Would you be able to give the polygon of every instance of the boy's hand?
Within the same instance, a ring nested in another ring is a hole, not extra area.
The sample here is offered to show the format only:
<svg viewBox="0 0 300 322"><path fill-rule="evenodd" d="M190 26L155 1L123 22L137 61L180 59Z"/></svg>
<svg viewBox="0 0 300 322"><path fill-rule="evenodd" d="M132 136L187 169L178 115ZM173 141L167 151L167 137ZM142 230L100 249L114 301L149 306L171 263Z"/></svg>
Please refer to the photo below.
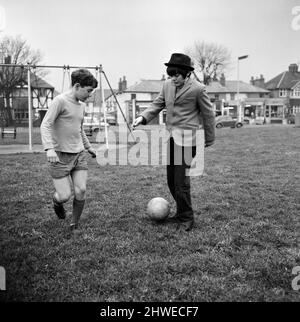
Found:
<svg viewBox="0 0 300 322"><path fill-rule="evenodd" d="M143 118L144 117L140 116L134 120L132 126L132 128L133 130L143 122Z"/></svg>
<svg viewBox="0 0 300 322"><path fill-rule="evenodd" d="M96 150L92 148L90 148L89 147L88 152L91 154L92 158L96 158L97 154L96 155Z"/></svg>
<svg viewBox="0 0 300 322"><path fill-rule="evenodd" d="M53 163L60 162L60 161L55 150L53 149L49 149L46 151L47 157L47 161L51 163Z"/></svg>

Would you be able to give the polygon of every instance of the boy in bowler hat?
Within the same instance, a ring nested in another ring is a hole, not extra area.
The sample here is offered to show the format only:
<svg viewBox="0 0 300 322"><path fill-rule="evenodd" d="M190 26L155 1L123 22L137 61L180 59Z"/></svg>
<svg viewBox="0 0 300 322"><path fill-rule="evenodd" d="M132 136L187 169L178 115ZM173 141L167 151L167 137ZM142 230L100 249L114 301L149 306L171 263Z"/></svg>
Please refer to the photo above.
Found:
<svg viewBox="0 0 300 322"><path fill-rule="evenodd" d="M187 170L190 168L192 160L196 154L196 131L202 126L204 130L205 142L205 147L211 146L214 142L215 138L215 118L211 103L204 86L197 81L190 78L191 72L194 70L190 56L180 53L173 53L168 63L165 63L169 77L164 83L161 91L150 107L143 112L134 120L132 125L133 129L141 124L146 125L165 108L167 113L166 122L166 127L169 132L168 149L167 180L169 189L176 203L177 209L176 215L168 219L170 221L175 222L186 231L191 230L194 225L194 214L191 201L190 184L190 178L187 174Z"/></svg>

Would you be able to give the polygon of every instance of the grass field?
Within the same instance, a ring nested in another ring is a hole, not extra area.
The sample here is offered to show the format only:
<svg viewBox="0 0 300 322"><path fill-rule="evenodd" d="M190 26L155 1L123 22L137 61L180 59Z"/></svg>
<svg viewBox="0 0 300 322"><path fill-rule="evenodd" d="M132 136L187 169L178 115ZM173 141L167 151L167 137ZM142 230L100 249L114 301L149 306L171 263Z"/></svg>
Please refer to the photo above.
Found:
<svg viewBox="0 0 300 322"><path fill-rule="evenodd" d="M51 207L52 183L46 169L45 154L0 155L1 168L0 183L0 265L6 269L8 291L0 292L1 301L164 301L269 301L300 301L300 292L292 289L292 268L300 265L299 230L299 217L300 129L292 126L260 126L238 129L218 129L216 144L211 148L206 149L204 177L192 178L192 200L195 211L196 228L190 232L179 231L174 224L154 224L145 217L146 202L157 195L170 200L174 212L174 204L167 190L165 168L158 166L110 166L100 167L93 158L89 160L89 175L86 207L82 219L83 233L75 238L69 234L70 217L64 221L57 220ZM70 214L71 205L69 201L67 208Z"/></svg>

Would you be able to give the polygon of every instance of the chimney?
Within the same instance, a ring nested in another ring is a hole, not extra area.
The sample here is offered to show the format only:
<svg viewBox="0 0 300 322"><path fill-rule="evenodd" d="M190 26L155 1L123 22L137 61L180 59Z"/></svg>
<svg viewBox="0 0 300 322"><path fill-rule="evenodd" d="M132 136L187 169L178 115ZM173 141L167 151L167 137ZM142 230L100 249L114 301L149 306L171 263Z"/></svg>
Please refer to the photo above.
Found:
<svg viewBox="0 0 300 322"><path fill-rule="evenodd" d="M222 73L220 79L220 83L224 88L226 85L226 81L224 73Z"/></svg>
<svg viewBox="0 0 300 322"><path fill-rule="evenodd" d="M119 79L118 87L118 91L121 92L122 92L122 78Z"/></svg>
<svg viewBox="0 0 300 322"><path fill-rule="evenodd" d="M265 80L262 74L261 74L259 79L258 76L255 80L254 77L251 77L250 84L257 87L264 88L265 88Z"/></svg>
<svg viewBox="0 0 300 322"><path fill-rule="evenodd" d="M4 60L4 64L11 64L11 56L9 55L5 57Z"/></svg>
<svg viewBox="0 0 300 322"><path fill-rule="evenodd" d="M293 73L297 73L298 71L298 65L294 63L295 64L290 64L289 67L289 72Z"/></svg>
<svg viewBox="0 0 300 322"><path fill-rule="evenodd" d="M122 91L125 91L127 88L127 81L125 76L123 76L122 87Z"/></svg>
<svg viewBox="0 0 300 322"><path fill-rule="evenodd" d="M258 82L256 86L260 87L261 88L265 88L265 80L262 74L261 73L259 80L258 78Z"/></svg>

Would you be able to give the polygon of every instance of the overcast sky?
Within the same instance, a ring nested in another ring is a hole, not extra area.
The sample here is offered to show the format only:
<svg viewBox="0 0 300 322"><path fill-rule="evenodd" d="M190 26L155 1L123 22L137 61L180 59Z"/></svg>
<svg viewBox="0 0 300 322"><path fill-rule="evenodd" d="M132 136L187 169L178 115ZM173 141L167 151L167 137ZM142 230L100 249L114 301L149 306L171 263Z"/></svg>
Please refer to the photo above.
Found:
<svg viewBox="0 0 300 322"><path fill-rule="evenodd" d="M141 79L160 79L165 72L164 63L168 61L173 52L182 52L197 40L203 40L224 45L231 51L233 66L226 75L226 79L237 79L236 60L238 56L249 54L249 58L240 62L240 79L248 83L252 75L255 77L261 74L268 80L287 69L290 63L300 63L300 16L292 14L292 9L300 5L300 0L153 0L4 0L0 0L0 6L5 9L6 27L0 35L22 35L34 49L40 49L44 55L43 63L51 65L68 65L89 66L102 65L113 87L117 87L119 77L125 75L130 86ZM47 79L60 90L62 79L62 71L51 71Z"/></svg>

